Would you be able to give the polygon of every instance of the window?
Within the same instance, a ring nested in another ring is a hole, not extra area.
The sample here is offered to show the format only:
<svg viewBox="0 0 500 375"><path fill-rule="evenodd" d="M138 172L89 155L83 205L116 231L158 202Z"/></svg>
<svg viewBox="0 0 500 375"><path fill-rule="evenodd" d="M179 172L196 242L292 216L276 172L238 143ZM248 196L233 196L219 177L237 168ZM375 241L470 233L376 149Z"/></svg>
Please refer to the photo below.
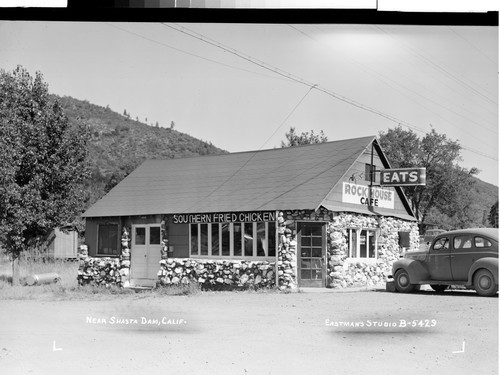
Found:
<svg viewBox="0 0 500 375"><path fill-rule="evenodd" d="M358 243L357 238L357 231L354 229L348 229L348 236L347 240L349 251L349 257L354 258L358 258L359 256L358 246L357 243Z"/></svg>
<svg viewBox="0 0 500 375"><path fill-rule="evenodd" d="M254 227L253 223L244 223L244 256L253 256L254 238L254 232L253 234Z"/></svg>
<svg viewBox="0 0 500 375"><path fill-rule="evenodd" d="M377 257L377 239L376 230L368 229L357 229L351 228L347 230L348 232L347 240L348 248L348 253L350 258L373 258L373 259Z"/></svg>
<svg viewBox="0 0 500 375"><path fill-rule="evenodd" d="M441 238L434 243L433 248L435 250L449 249L449 241L447 237L443 237L445 238Z"/></svg>
<svg viewBox="0 0 500 375"><path fill-rule="evenodd" d="M257 256L264 256L265 254L266 242L266 223L257 223L257 231L256 235L257 247Z"/></svg>
<svg viewBox="0 0 500 375"><path fill-rule="evenodd" d="M98 238L97 255L104 255L108 256L113 255L119 255L118 248L118 224L98 224Z"/></svg>
<svg viewBox="0 0 500 375"><path fill-rule="evenodd" d="M365 163L365 167L364 180L369 182L371 181L371 177L373 174L373 182L379 182L380 178L379 178L377 173L376 165L369 164Z"/></svg>
<svg viewBox="0 0 500 375"><path fill-rule="evenodd" d="M151 227L149 228L150 232L149 233L150 235L149 240L149 244L152 245L160 245L161 243L161 236L160 227L158 226L156 227Z"/></svg>
<svg viewBox="0 0 500 375"><path fill-rule="evenodd" d="M200 245L201 255L208 255L208 236L209 238L208 229L209 229L208 224L200 224L200 232L199 230L200 236Z"/></svg>
<svg viewBox="0 0 500 375"><path fill-rule="evenodd" d="M221 236L221 246L222 250L221 252L222 256L229 256L230 254L230 240L231 236L230 231L230 224L228 223L223 223L225 224L220 224ZM212 250L212 255L217 255L215 254L217 253Z"/></svg>
<svg viewBox="0 0 500 375"><path fill-rule="evenodd" d="M220 228L219 224L211 224L211 231L212 239L211 243L212 255L216 256L219 255L219 251L220 247L219 245L220 241Z"/></svg>
<svg viewBox="0 0 500 375"><path fill-rule="evenodd" d="M146 244L145 240L146 241L145 237L146 235L146 228L142 227L138 227L140 228L135 228L135 245L144 245Z"/></svg>
<svg viewBox="0 0 500 375"><path fill-rule="evenodd" d="M161 245L161 231L160 226L146 225L134 226L133 230L133 234L132 238L134 246L138 246Z"/></svg>
<svg viewBox="0 0 500 375"><path fill-rule="evenodd" d="M192 256L233 257L274 257L276 254L276 224L273 222L249 222L239 223L227 223L195 224L190 224L190 252Z"/></svg>
<svg viewBox="0 0 500 375"><path fill-rule="evenodd" d="M197 224L191 224L190 227L190 237L191 241L190 242L191 254L194 255L198 255L199 244L198 239L198 229L199 225Z"/></svg>
<svg viewBox="0 0 500 375"><path fill-rule="evenodd" d="M454 239L453 244L455 249L468 249L472 248L472 237L470 236L456 236Z"/></svg>
<svg viewBox="0 0 500 375"><path fill-rule="evenodd" d="M241 256L242 254L242 250L241 246L242 242L242 223L234 223L233 226L233 230L232 235L233 233L233 239L232 243L233 247L233 255L236 256Z"/></svg>
<svg viewBox="0 0 500 375"><path fill-rule="evenodd" d="M491 247L492 245L490 241L482 237L475 237L474 239L476 248L482 248Z"/></svg>

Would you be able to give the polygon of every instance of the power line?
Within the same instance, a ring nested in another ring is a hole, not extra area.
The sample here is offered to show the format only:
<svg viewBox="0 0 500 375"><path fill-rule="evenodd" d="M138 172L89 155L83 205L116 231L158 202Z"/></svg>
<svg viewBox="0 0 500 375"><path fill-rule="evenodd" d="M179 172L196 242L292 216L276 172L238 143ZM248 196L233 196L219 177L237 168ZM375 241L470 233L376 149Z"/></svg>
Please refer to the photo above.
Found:
<svg viewBox="0 0 500 375"><path fill-rule="evenodd" d="M404 121L389 115L348 98L334 92L325 88L320 87L318 84L314 84L302 78L265 63L247 55L245 55L238 51L230 47L225 46L218 42L209 40L207 37L181 26L179 29L167 24L162 24L165 26L212 45L223 50L231 53L254 64L301 84L315 88L339 100L356 107L373 113L400 124L404 123Z"/></svg>
<svg viewBox="0 0 500 375"><path fill-rule="evenodd" d="M474 120L454 110L443 105L436 101L431 100L429 97L425 96L410 88L404 86L400 83L393 79L385 76L371 68L367 67L353 59L348 59L350 60L368 73L373 75L382 82L386 84L393 89L399 92L410 100L421 106L427 110L433 113L444 121L452 125L456 126L456 124L450 122L449 120L430 108L418 102L403 91L401 91L391 85L390 83L400 87L405 90L409 91L415 95L432 104L440 107L455 114L456 115L465 119L470 122L475 124L497 135L498 131L493 130ZM298 28L288 25L293 29L314 41L321 44L320 42ZM481 141L476 135L464 129L460 129L465 133L478 140ZM445 97L436 92L433 92L434 95L437 95L445 100ZM317 30L322 30L316 26ZM416 84L420 84L417 81ZM410 78L406 78L408 79L413 80Z"/></svg>
<svg viewBox="0 0 500 375"><path fill-rule="evenodd" d="M444 68L436 62L422 54L416 47L412 47L404 46L404 48L408 50L432 66L440 72L451 79L457 82L466 88L467 88L473 92L484 100L496 106L497 102L486 95L480 92L475 88L466 82L461 78L449 71L449 69ZM374 27L378 29L382 32L394 39L395 39L389 32L375 25Z"/></svg>
<svg viewBox="0 0 500 375"><path fill-rule="evenodd" d="M179 29L169 24L162 23L163 26L167 27L202 41L218 48L235 55L253 64L277 74L289 79L310 87L315 85L299 77L293 75L278 68L265 63L254 58L248 55L244 55L244 54L230 47L225 46L218 42L210 39L200 34L186 28L182 26L178 25Z"/></svg>
<svg viewBox="0 0 500 375"><path fill-rule="evenodd" d="M168 24L162 23L164 26L172 29L194 38L230 53L258 66L296 82L318 90L336 99L363 110L380 116L400 125L402 125L425 134L426 132L422 129L405 121L363 104L343 96L331 90L324 88L317 84L314 84L298 76L292 74L245 54L196 32L192 31L185 27L178 25L175 27ZM477 154L497 161L499 159L468 147L461 147Z"/></svg>
<svg viewBox="0 0 500 375"><path fill-rule="evenodd" d="M123 28L119 27L112 23L106 23L107 25L124 32L135 36L142 39L162 46L187 55L207 61L213 63L229 68L242 71L253 74L259 75L264 77L277 79L278 77L268 75L253 71L238 67L223 63L219 61L215 60L187 51L153 39L149 38L145 36Z"/></svg>
<svg viewBox="0 0 500 375"><path fill-rule="evenodd" d="M181 26L179 29L167 24L162 23L162 25L212 45L225 51L229 52L258 66L281 76L289 80L308 86L311 90L314 88L338 100L358 108L372 113L387 119L395 123L426 134L424 130L407 122L353 100L311 82L258 60L250 56L243 54L236 50L221 44L202 35ZM254 74L259 74L259 73L236 67L197 55L152 39L131 31L110 24L108 25L138 37L188 55L227 67L248 72ZM462 146L465 149L477 154L495 160L499 160L496 158L471 148ZM268 142L269 138L264 144Z"/></svg>
<svg viewBox="0 0 500 375"><path fill-rule="evenodd" d="M494 61L476 46L472 43L469 41L458 32L451 27L449 25L448 28L450 30L460 38L477 51L484 57L497 67L497 62Z"/></svg>
<svg viewBox="0 0 500 375"><path fill-rule="evenodd" d="M260 151L267 143L277 132L283 125L287 121L300 105L312 90L312 89L316 87L316 85L310 87L310 88L307 92L300 100L286 117L276 129L268 138L262 145L259 149Z"/></svg>
<svg viewBox="0 0 500 375"><path fill-rule="evenodd" d="M276 129L272 134L262 145L258 150L253 152L250 158L239 168L226 179L206 196L196 202L185 210L186 211L193 207L197 206L199 202L208 198L214 194L218 191L238 174L257 154L257 152L261 150L265 145L276 133L281 127L291 116L296 110L315 86L312 86L294 107L291 111Z"/></svg>

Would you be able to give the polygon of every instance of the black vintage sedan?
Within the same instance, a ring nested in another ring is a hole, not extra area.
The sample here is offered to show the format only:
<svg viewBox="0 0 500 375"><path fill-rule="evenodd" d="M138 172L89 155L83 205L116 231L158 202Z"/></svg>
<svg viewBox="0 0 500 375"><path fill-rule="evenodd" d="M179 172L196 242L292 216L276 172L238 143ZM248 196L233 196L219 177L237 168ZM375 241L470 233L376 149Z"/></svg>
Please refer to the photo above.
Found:
<svg viewBox="0 0 500 375"><path fill-rule="evenodd" d="M488 228L473 228L444 232L435 237L428 249L421 251L411 251L406 253L403 258L393 263L392 272L396 291L407 293L420 289L420 285L428 284L436 291L442 292L452 285L460 285L470 289L475 289L478 294L484 296L494 296L498 290L498 229Z"/></svg>

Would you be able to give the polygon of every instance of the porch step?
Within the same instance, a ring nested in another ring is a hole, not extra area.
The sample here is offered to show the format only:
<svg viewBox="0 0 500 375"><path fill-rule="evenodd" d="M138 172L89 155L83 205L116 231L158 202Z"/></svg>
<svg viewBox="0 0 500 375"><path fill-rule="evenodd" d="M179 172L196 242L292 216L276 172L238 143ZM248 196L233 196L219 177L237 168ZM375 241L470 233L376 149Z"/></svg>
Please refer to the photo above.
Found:
<svg viewBox="0 0 500 375"><path fill-rule="evenodd" d="M153 289L156 285L156 280L144 279L132 279L130 282L130 286L129 288L137 290L148 290Z"/></svg>

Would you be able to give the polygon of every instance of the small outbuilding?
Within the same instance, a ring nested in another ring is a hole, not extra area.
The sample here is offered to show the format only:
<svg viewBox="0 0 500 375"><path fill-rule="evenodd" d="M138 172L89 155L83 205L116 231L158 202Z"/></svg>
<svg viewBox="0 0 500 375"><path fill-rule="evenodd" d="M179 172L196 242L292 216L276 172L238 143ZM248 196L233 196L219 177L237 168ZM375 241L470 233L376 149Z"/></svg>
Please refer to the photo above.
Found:
<svg viewBox="0 0 500 375"><path fill-rule="evenodd" d="M208 156L146 161L83 214L86 220L85 241L89 255L83 258L79 278L81 282L114 283L121 285L185 284L196 282L207 288L238 287L278 287L282 289L301 287L340 287L381 284L402 250L419 247L419 236L417 222L401 187L380 187L379 170L391 167L376 138L370 136L303 146Z"/></svg>
<svg viewBox="0 0 500 375"><path fill-rule="evenodd" d="M28 258L39 260L43 259L44 260L76 260L78 251L79 241L79 234L74 228L70 226L55 228L48 234L38 247L32 249L26 254Z"/></svg>

